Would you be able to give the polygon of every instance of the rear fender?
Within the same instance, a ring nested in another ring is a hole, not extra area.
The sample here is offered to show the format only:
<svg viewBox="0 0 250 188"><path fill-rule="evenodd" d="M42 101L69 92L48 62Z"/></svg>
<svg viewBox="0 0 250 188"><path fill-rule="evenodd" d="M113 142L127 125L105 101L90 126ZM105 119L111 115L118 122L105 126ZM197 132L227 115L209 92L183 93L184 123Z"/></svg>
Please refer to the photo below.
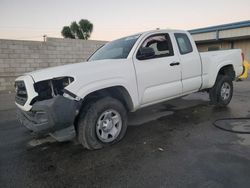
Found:
<svg viewBox="0 0 250 188"><path fill-rule="evenodd" d="M231 66L233 69L234 72L234 68L233 65L231 61L226 61L221 63L215 67L211 69L210 68L210 72L209 75L210 73L208 84L208 88L209 88L213 87L220 72L224 67ZM212 70L216 70L217 71L212 71Z"/></svg>

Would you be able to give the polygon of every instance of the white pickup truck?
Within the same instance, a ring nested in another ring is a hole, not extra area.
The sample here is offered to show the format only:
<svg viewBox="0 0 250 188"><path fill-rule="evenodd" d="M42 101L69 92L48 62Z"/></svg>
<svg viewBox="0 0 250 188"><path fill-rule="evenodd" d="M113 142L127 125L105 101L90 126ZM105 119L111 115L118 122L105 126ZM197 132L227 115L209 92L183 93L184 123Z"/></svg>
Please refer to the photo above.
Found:
<svg viewBox="0 0 250 188"><path fill-rule="evenodd" d="M127 112L132 112L144 107L200 91L207 91L213 104L220 106L226 106L231 100L233 93L233 81L243 73L243 65L242 52L238 49L199 53L193 40L188 32L180 30L155 30L126 37L107 43L99 49L85 62L44 69L25 74L17 78L15 83L16 91L16 104L18 108L18 118L23 125L38 134L49 134L59 141L64 141L76 137L85 148L92 149L99 149L117 142L124 137L127 127Z"/></svg>

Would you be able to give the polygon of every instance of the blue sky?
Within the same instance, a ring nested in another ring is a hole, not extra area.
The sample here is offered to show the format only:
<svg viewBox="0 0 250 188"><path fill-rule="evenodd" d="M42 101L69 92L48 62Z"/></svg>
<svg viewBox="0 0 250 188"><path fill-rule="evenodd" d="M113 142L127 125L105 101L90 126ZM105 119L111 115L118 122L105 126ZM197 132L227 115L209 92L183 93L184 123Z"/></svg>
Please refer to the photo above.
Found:
<svg viewBox="0 0 250 188"><path fill-rule="evenodd" d="M195 0L121 0L0 0L0 38L36 40L41 40L44 33L51 37L61 37L60 31L64 25L68 25L74 20L79 21L81 18L90 20L94 25L94 30L91 39L100 40L110 40L146 30L162 28L191 29L226 23L241 21L250 19L250 0L211 0L207 1Z"/></svg>

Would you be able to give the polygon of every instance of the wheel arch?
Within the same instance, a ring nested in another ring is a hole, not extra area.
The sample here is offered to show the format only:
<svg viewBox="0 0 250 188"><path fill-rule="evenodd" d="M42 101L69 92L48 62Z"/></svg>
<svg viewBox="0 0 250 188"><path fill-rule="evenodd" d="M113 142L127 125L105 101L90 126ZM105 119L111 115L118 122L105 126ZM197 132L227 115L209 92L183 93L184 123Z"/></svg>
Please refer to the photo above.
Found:
<svg viewBox="0 0 250 188"><path fill-rule="evenodd" d="M122 102L128 111L132 111L134 107L132 99L129 93L125 87L120 85L116 85L118 86L113 86L105 88L99 89L88 94L84 97L83 101L88 101L93 99L101 98L109 96L117 99Z"/></svg>
<svg viewBox="0 0 250 188"><path fill-rule="evenodd" d="M211 86L209 87L213 87L219 75L227 75L233 80L235 80L236 76L234 68L235 67L231 64L224 64L222 65L217 68L217 73L216 71L214 76L213 76L211 81L209 85Z"/></svg>
<svg viewBox="0 0 250 188"><path fill-rule="evenodd" d="M134 104L130 95L128 91L124 86L118 85L116 86L115 86L99 89L95 91L93 91L87 94L82 101L82 103L78 114L75 119L74 124L76 125L80 116L81 112L86 105L87 104L91 101L97 100L101 98L103 98L109 96L118 100L124 105L127 111L132 111L134 108Z"/></svg>
<svg viewBox="0 0 250 188"><path fill-rule="evenodd" d="M235 78L235 72L234 68L232 64L228 64L230 65L226 65L220 68L218 72L217 76L220 75L228 75L233 81Z"/></svg>

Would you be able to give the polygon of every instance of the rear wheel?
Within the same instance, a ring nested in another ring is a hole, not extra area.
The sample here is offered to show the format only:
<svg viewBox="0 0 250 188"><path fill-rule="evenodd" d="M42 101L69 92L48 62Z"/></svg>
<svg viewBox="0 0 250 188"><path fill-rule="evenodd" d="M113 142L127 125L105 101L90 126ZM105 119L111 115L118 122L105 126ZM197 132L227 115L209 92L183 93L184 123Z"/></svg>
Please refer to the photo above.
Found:
<svg viewBox="0 0 250 188"><path fill-rule="evenodd" d="M211 101L214 105L224 107L222 106L227 106L230 102L232 98L233 94L233 84L232 80L229 76L225 75L218 75L217 79L214 86L210 89L209 93L210 99Z"/></svg>
<svg viewBox="0 0 250 188"><path fill-rule="evenodd" d="M78 139L81 144L88 149L99 149L113 144L121 140L124 136L126 132L127 126L127 112L125 108L122 103L118 100L110 97L105 97L94 102L90 102L86 105L81 113L80 118L78 124Z"/></svg>

